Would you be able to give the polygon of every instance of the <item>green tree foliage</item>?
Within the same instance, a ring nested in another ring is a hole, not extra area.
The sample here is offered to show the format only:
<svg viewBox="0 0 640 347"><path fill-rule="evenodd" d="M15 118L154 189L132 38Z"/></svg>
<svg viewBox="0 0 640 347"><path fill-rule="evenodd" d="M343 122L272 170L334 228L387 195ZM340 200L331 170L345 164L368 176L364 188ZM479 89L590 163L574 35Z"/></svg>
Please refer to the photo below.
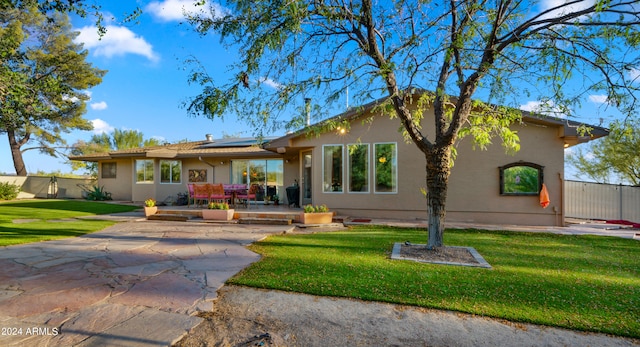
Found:
<svg viewBox="0 0 640 347"><path fill-rule="evenodd" d="M290 106L313 94L316 98L313 110L330 110L329 105L347 92L359 104L385 95L386 100L378 109L398 119L404 133L425 155L428 217L429 247L442 246L448 181L456 142L463 136L473 136L477 147L484 148L497 136L508 151L518 150L518 136L509 126L520 119L520 113L513 109L496 107L491 104L516 106L519 97L532 95L570 113L588 92L605 93L612 104L627 112L634 110L636 85L629 79L628 70L639 66L640 8L635 1L609 0L555 2L503 0L462 0L452 1L402 0L390 2L326 0L313 1L295 0L229 0L222 11L193 17L189 20L201 34L216 33L241 57L228 68L235 73L229 80L219 80L196 62L190 81L202 85L202 93L185 104L189 113L213 118L233 114L257 129L303 125L303 117L285 118ZM431 109L435 115L435 123L422 122L425 109ZM416 99L416 90L433 90Z"/></svg>
<svg viewBox="0 0 640 347"><path fill-rule="evenodd" d="M584 175L591 179L601 183L608 183L614 174L625 182L636 186L640 186L640 119L635 118L624 121L616 121L610 125L610 135L593 142L590 146L585 149L579 148L574 153L567 156L567 161L578 169L580 176Z"/></svg>
<svg viewBox="0 0 640 347"><path fill-rule="evenodd" d="M96 26L100 35L104 35L106 32L104 13L100 5L84 0L0 0L0 11L16 10L21 11L26 11L36 9L44 15L55 11L63 13L73 13L83 17L91 16L95 18ZM140 8L136 8L124 17L123 22L131 22L138 18L141 13ZM111 21L114 21L114 18L107 18Z"/></svg>
<svg viewBox="0 0 640 347"><path fill-rule="evenodd" d="M106 71L95 68L86 61L87 52L79 45L72 42L78 33L72 32L67 15L58 13L46 17L34 8L29 8L24 11L14 10L0 11L0 104L0 134L6 134L10 145L16 174L22 176L28 175L22 156L23 152L36 149L56 157L55 145L65 145L62 135L74 129L88 130L92 128L90 123L81 117L85 112L85 102L88 98L84 90L100 83ZM31 147L24 147L28 144L35 144Z"/></svg>
<svg viewBox="0 0 640 347"><path fill-rule="evenodd" d="M81 140L75 143L72 147L70 154L76 156L95 154L105 154L111 151L129 149L141 147L159 146L161 144L159 140L155 138L149 138L145 139L143 133L136 130L121 130L117 129L111 134L104 133L92 135L91 139L86 142ZM69 162L73 170L85 169L86 173L95 177L98 171L97 164L93 162L73 161Z"/></svg>

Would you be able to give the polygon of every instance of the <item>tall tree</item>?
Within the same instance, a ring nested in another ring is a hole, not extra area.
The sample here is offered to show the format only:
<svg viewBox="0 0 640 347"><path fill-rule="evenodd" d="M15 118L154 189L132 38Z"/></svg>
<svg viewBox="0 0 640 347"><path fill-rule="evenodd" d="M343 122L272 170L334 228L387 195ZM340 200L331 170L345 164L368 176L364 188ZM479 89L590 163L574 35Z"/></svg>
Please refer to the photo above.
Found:
<svg viewBox="0 0 640 347"><path fill-rule="evenodd" d="M86 61L87 52L81 46L72 42L78 33L72 32L67 15L56 13L47 18L33 7L26 11L8 10L0 12L0 43L10 43L1 49L0 92L0 132L7 135L17 176L27 176L27 171L22 155L24 151L36 149L56 157L55 145L65 144L62 134L74 129L90 130L92 125L82 117L86 110L85 101L89 99L84 90L100 83L106 71L95 68ZM34 147L24 147L28 144L36 142Z"/></svg>
<svg viewBox="0 0 640 347"><path fill-rule="evenodd" d="M579 148L576 152L567 156L567 160L571 164L579 171L579 175L584 175L600 183L608 183L612 179L614 175L626 182L636 186L640 186L640 119L635 118L624 121L616 121L610 125L610 135L594 142L586 149Z"/></svg>
<svg viewBox="0 0 640 347"><path fill-rule="evenodd" d="M387 98L381 109L398 118L407 137L425 154L426 166L429 248L442 246L447 190L454 146L461 136L472 135L481 147L489 144L493 136L499 136L508 149L518 149L518 137L508 127L519 118L517 113L490 105L497 103L514 107L518 97L532 95L568 113L574 111L585 93L597 92L606 94L610 102L629 112L634 108L636 86L627 73L639 65L640 7L637 1L613 0L578 1L466 0L435 1L423 0L374 1L370 0L261 0L230 0L225 2L228 8L205 16L194 16L189 20L201 34L216 33L234 49L238 49L240 59L229 68L236 73L228 80L219 80L196 67L189 81L203 85L203 91L186 105L192 114L214 117L230 114L265 127L289 122L280 118L287 106L312 94L325 95L327 103L334 101L347 90L360 101L382 96ZM422 124L423 113L429 107L435 114L434 124ZM411 99L415 88L434 91L418 100Z"/></svg>
<svg viewBox="0 0 640 347"><path fill-rule="evenodd" d="M70 154L75 156L102 153L107 153L116 150L122 150L143 147L158 146L162 143L156 138L149 138L145 139L143 133L136 130L122 130L116 129L111 135L106 133L96 134L87 142L81 140L75 143L72 147ZM73 170L85 169L87 173L93 176L97 176L98 170L96 163L90 162L70 161Z"/></svg>
<svg viewBox="0 0 640 347"><path fill-rule="evenodd" d="M0 0L0 11L16 10L21 11L36 9L44 15L55 11L63 13L73 13L82 17L93 16L95 19L96 26L100 35L104 35L106 32L104 13L100 5L84 0ZM140 8L136 8L124 17L123 22L130 22L138 18L142 12ZM112 22L115 18L109 18Z"/></svg>

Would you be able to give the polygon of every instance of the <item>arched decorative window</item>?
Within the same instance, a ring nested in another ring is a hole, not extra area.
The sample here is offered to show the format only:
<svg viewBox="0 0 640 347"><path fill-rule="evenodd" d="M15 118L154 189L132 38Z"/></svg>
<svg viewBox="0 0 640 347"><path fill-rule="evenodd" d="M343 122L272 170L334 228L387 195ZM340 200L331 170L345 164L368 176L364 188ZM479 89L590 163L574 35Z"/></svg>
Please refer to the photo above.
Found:
<svg viewBox="0 0 640 347"><path fill-rule="evenodd" d="M541 191L544 176L543 175L544 166L533 163L520 161L520 162L511 163L500 167L500 195L537 195Z"/></svg>

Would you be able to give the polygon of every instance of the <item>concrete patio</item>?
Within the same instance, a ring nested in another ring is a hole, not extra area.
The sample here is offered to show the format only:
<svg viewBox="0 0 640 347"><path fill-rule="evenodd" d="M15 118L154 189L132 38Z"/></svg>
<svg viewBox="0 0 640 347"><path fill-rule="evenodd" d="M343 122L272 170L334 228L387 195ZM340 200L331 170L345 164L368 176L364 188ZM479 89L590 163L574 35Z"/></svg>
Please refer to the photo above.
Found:
<svg viewBox="0 0 640 347"><path fill-rule="evenodd" d="M245 226L192 223L143 221L119 223L103 231L76 238L7 247L0 250L0 346L166 346L177 340L201 321L194 313L211 310L217 291L228 278L259 258L257 254L247 250L245 246L270 234L286 232L292 226ZM114 216L114 218L140 220L140 215Z"/></svg>

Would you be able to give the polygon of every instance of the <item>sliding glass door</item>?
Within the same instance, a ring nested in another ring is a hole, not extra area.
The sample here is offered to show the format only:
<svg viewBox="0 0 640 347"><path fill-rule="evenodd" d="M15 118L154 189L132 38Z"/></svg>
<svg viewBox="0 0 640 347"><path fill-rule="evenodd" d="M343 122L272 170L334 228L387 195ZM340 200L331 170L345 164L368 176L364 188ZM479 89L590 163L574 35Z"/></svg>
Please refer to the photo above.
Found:
<svg viewBox="0 0 640 347"><path fill-rule="evenodd" d="M278 191L283 185L283 159L275 159L247 160L241 159L232 161L231 170L231 183L236 184L245 184L249 185L256 184L262 188L259 200L265 195L279 194Z"/></svg>

